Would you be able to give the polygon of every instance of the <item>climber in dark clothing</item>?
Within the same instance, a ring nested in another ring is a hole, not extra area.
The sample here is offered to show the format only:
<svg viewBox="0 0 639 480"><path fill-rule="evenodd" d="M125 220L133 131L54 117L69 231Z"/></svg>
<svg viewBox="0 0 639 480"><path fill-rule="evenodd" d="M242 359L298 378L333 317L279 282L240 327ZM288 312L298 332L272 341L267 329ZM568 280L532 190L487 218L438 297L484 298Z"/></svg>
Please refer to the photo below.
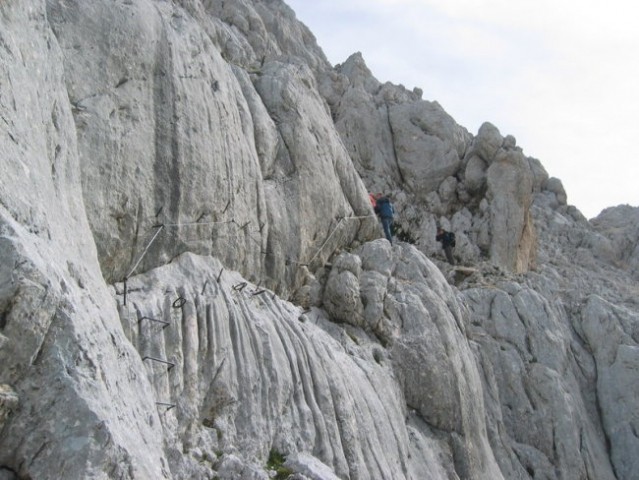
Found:
<svg viewBox="0 0 639 480"><path fill-rule="evenodd" d="M392 244L392 240L393 218L395 211L393 206L388 197L379 195L376 204L375 208L375 212L381 219L382 224L386 238Z"/></svg>
<svg viewBox="0 0 639 480"><path fill-rule="evenodd" d="M446 231L442 228L437 229L436 241L441 242L447 259L451 265L455 265L455 261L453 257L453 249L456 243L455 238L455 233Z"/></svg>

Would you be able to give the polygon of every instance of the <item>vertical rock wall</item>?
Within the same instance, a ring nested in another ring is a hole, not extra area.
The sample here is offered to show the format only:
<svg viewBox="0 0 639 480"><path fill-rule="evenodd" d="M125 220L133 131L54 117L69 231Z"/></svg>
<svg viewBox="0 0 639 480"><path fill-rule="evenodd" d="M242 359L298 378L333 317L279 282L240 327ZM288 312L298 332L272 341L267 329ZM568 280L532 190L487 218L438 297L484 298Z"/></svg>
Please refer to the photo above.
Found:
<svg viewBox="0 0 639 480"><path fill-rule="evenodd" d="M4 423L0 440L0 464L19 478L134 478L167 478L160 426L140 360L123 335L115 306L100 275L95 247L85 214L80 177L80 158L77 153L76 131L64 82L63 55L47 22L44 1L2 2L0 16L2 20L0 57L2 88L0 99L2 170L3 181L0 187L0 360L0 384L9 385L14 392L10 416ZM149 446L146 453L135 446L141 443Z"/></svg>
<svg viewBox="0 0 639 480"><path fill-rule="evenodd" d="M485 376L485 402L488 406L489 437L501 469L506 478L518 478L522 476L556 478L556 469L562 473L560 478L615 478L615 473L608 458L605 437L597 412L597 401L591 395L597 375L593 361L580 339L571 330L560 305L554 304L531 288L505 282L494 289L472 289L464 292L472 311L471 335Z"/></svg>
<svg viewBox="0 0 639 480"><path fill-rule="evenodd" d="M259 54L248 47L238 62L224 58L226 44L220 47L221 37L231 35L226 41L243 46L238 33L195 6L185 9L173 3L142 0L131 2L49 2L49 18L63 51L69 97L75 113L85 201L104 276L109 282L126 277L160 224L168 225L172 234L153 244L140 265L141 272L187 250L203 254L214 253L252 278L268 278L269 285L282 287L296 278L292 263L309 260L340 217L372 215L362 184L335 133L323 100L317 95L312 76L304 64L293 65L265 56L257 67L250 62ZM360 239L369 236L374 222L349 222L337 240L354 239L363 223ZM253 21L260 23L260 15L251 8Z"/></svg>

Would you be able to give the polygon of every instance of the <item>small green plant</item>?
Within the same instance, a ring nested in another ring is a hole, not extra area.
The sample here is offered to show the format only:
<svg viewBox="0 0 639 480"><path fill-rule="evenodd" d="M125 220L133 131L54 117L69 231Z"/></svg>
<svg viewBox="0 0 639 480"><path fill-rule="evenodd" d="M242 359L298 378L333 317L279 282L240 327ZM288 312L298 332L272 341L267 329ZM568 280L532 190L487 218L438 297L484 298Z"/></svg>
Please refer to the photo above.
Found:
<svg viewBox="0 0 639 480"><path fill-rule="evenodd" d="M284 466L285 459L284 455L279 452L275 450L271 450L269 456L266 467L269 470L275 471L275 480L284 480L294 473L292 470Z"/></svg>

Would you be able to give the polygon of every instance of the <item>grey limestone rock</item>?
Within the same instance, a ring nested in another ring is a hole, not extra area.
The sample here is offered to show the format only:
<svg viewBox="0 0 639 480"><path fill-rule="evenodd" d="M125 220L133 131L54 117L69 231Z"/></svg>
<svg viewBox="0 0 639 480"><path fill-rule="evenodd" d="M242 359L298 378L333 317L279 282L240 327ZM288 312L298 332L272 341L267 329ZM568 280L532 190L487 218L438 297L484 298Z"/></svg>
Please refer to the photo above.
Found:
<svg viewBox="0 0 639 480"><path fill-rule="evenodd" d="M401 246L392 249L392 277L385 281L386 277L378 271L364 270L361 274L361 296L366 302L366 327L389 346L396 373L402 386L407 406L435 430L446 432L454 445L458 468L462 471L461 475L471 477L500 476L492 458L485 434L485 426L475 412L483 408L476 395L481 390L478 372L474 368L474 359L464 336L463 313L446 281L436 268L414 249ZM325 290L325 303L359 290L352 284L339 286L345 293L336 292L337 287ZM389 245L383 239L361 248L362 266L374 265L370 259L376 244ZM339 270L337 263L332 269ZM486 462L481 468L478 463Z"/></svg>
<svg viewBox="0 0 639 480"><path fill-rule="evenodd" d="M531 157L527 157L528 162L530 166L530 169L533 175L533 191L538 192L542 190L542 187L546 185L548 180L549 180L549 176L545 169L539 160Z"/></svg>
<svg viewBox="0 0 639 480"><path fill-rule="evenodd" d="M363 337L357 342L330 324L322 311L314 309L306 313L254 285L247 284L238 273L224 270L218 280L216 276L222 267L218 260L186 254L172 264L131 279L128 305L119 304L124 330L132 343L147 360L148 375L155 388L157 401L177 404L162 417L167 439L185 453L182 466L173 465L174 476L191 466L194 448L211 451L237 449L243 453L219 461L215 470L231 476L266 458L270 446L287 455L311 451L339 477L356 475L365 478L407 478L409 441L404 421L404 405L388 363L378 354L375 360L373 345ZM389 449L384 447L384 438L393 438L397 448ZM150 357L172 361L176 366L170 369ZM169 323L165 329L148 319L161 319ZM186 302L175 307L175 299L184 298ZM192 425L185 433L180 425Z"/></svg>
<svg viewBox="0 0 639 480"><path fill-rule="evenodd" d="M592 242L596 250L602 250L596 247L602 245L603 252L597 256L612 260L620 267L628 271L635 279L639 278L639 208L626 205L621 205L606 209L593 219L592 223L596 231L602 236Z"/></svg>
<svg viewBox="0 0 639 480"><path fill-rule="evenodd" d="M467 139L467 132L456 124L452 118L436 103L421 101L405 104L389 106L390 123L393 133L393 140L399 170L408 190L422 197L431 191L436 190L445 179L456 173L460 165L460 158L464 155Z"/></svg>
<svg viewBox="0 0 639 480"><path fill-rule="evenodd" d="M615 467L615 472L618 478L632 478L639 467L637 456L627 456L628 451L636 451L639 447L639 440L635 434L637 426L638 387L635 380L639 369L639 335L637 314L617 307L596 296L591 296L583 311L583 326L585 336L593 351L597 372L597 399L602 408L603 424L611 449L611 460Z"/></svg>
<svg viewBox="0 0 639 480"><path fill-rule="evenodd" d="M339 477L336 476L330 468L317 459L310 455L305 453L298 453L287 458L284 465L294 471L299 475L304 475L300 478L311 480L339 480Z"/></svg>
<svg viewBox="0 0 639 480"><path fill-rule="evenodd" d="M433 218L426 215L416 216L410 212L416 204L432 214L445 217L446 224L456 212L465 208L473 213L475 229L454 232L468 234L480 248L470 248L459 252L462 261L469 262L485 257L498 266L522 273L535 266L535 233L530 211L534 193L548 187L547 174L539 162L525 157L512 135L504 138L495 125L485 122L475 138L460 126L435 102L426 101L402 88L387 84L379 86L359 55L350 58L340 67L338 76L330 77L334 87L330 103L336 126L359 172L371 191L400 192L403 200L395 203L401 213L397 222L403 232L407 232L424 253L431 254L440 251L433 235L425 235ZM546 190L557 197L557 205L566 205L565 195ZM480 209L482 199L487 199L490 214Z"/></svg>
<svg viewBox="0 0 639 480"><path fill-rule="evenodd" d="M480 157L474 154L467 163L465 171L465 181L466 187L473 193L479 193L486 185L486 181L487 163Z"/></svg>
<svg viewBox="0 0 639 480"><path fill-rule="evenodd" d="M129 267L154 235L154 225L165 224L170 235L162 235L142 259L140 270L151 268L186 250L205 254L224 250L228 264L259 277L269 271L269 285L276 286L277 279L293 277L286 260L304 261L315 248L313 238L328 228L334 217L369 214L362 184L337 138L323 100L317 95L309 66L264 60L254 82L245 73L226 61L207 32L207 23L175 4L141 0L117 6L100 1L79 3L72 13L65 5L49 1L49 17L64 55L70 101L76 106L80 157L93 160L81 163L86 206L105 278L118 281L130 274ZM250 46L274 19L267 9L242 2L222 2L223 6L209 6L215 13L221 8L220 18L251 32ZM302 234L298 246L281 250L282 240L297 232ZM353 222L342 226L339 239L354 235L360 226ZM322 182L305 180L320 170L330 174ZM296 43L289 40L276 48L277 42L267 34L273 52ZM292 13L278 2L279 11L294 26ZM90 18L99 17L101 28L93 35ZM98 181L105 187L96 193L88 187ZM303 201L312 201L316 209L307 209ZM282 37L295 37L296 28ZM262 26L252 31L248 24L254 23ZM313 147L314 155L301 154ZM250 12L248 19L240 12ZM366 237L366 227L359 234ZM93 68L96 64L108 70Z"/></svg>
<svg viewBox="0 0 639 480"><path fill-rule="evenodd" d="M504 146L504 139L499 131L497 127L488 122L486 122L481 125L479 129L473 145L474 150L478 156L482 159L489 165L492 163L498 150Z"/></svg>
<svg viewBox="0 0 639 480"><path fill-rule="evenodd" d="M557 205L567 205L567 196L562 184L560 180L554 177L552 177L547 179L543 186L544 190L548 191L554 194L556 199Z"/></svg>
<svg viewBox="0 0 639 480"><path fill-rule="evenodd" d="M526 272L535 261L536 241L535 229L531 217L530 208L533 199L532 190L532 176L529 167L522 154L516 151L508 151L500 150L487 172L488 196L490 203L491 237L491 259L495 264L517 272Z"/></svg>
<svg viewBox="0 0 639 480"><path fill-rule="evenodd" d="M586 370L582 363L587 355L572 337L560 310L556 311L547 300L534 291L525 288L509 293L505 291L467 290L473 312L473 337L477 343L477 352L483 360L488 410L488 429L491 445L504 444L496 452L499 465L507 478L516 478L523 474L524 468L531 476L546 475L555 478L552 465L556 466L570 478L615 478L611 464L607 459L605 442L599 422L591 415L595 404L587 389L581 390L579 383L584 371L588 372L587 381L592 382L595 376L593 366ZM500 398L497 403L488 398Z"/></svg>
<svg viewBox="0 0 639 480"><path fill-rule="evenodd" d="M485 122L474 137L422 91L377 81L359 53L331 68L312 34L281 0L125 0L27 0L0 4L0 343L0 478L267 479L269 454L279 452L295 478L394 479L633 479L637 470L638 270L636 207L612 207L590 222L568 202L564 186L495 126ZM383 237L366 191L389 193L395 204L398 240L391 246ZM438 225L456 232L458 266L448 266L434 237Z"/></svg>
<svg viewBox="0 0 639 480"><path fill-rule="evenodd" d="M322 305L334 320L349 323L355 326L362 326L363 305L360 296L360 290L359 285L361 273L361 260L357 256L349 254L343 253L336 258L327 280L324 292Z"/></svg>
<svg viewBox="0 0 639 480"><path fill-rule="evenodd" d="M19 398L15 391L8 385L4 384L0 386L0 431L11 414L16 408L19 404Z"/></svg>

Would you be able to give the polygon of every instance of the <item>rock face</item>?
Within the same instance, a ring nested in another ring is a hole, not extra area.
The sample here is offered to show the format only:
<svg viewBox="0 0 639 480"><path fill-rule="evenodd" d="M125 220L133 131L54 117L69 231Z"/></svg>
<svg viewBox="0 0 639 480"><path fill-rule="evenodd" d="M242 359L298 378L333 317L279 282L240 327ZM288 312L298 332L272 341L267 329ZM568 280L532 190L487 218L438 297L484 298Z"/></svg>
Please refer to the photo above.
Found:
<svg viewBox="0 0 639 480"><path fill-rule="evenodd" d="M140 271L160 265L181 252L214 253L249 277L263 278L274 288L293 281L293 262L306 262L339 217L370 215L370 208L364 197L364 188L340 142L308 64L284 60L274 39L260 51L253 51L233 27L250 29L255 36L254 23L265 32L271 15L281 14L293 29L293 14L281 3L272 11L239 2L210 2L181 6L174 2L141 1L113 5L107 2L76 2L70 10L68 2L48 2L48 17L63 54L69 101L75 112L79 156L92 159L81 165L87 215L97 243L101 267L107 281L121 280L131 273L129 269L155 232L154 225L166 224L170 234L160 237L141 262ZM343 224L336 240L366 238L366 221ZM233 45L249 49L236 59L223 59ZM90 188L97 183L105 187L96 193ZM220 13L230 24L210 14ZM374 223L368 219L368 232Z"/></svg>
<svg viewBox="0 0 639 480"><path fill-rule="evenodd" d="M336 67L329 65L312 35L283 1L26 0L0 4L0 279L0 478L267 479L278 469L298 479L633 479L639 466L637 370L639 365L636 208L611 207L590 223L571 205L560 181L489 122L473 136L420 91L377 81L358 53ZM390 193L397 210L398 241L392 246L382 236L366 192ZM437 225L457 232L456 258L473 268L451 269L434 239Z"/></svg>
<svg viewBox="0 0 639 480"><path fill-rule="evenodd" d="M629 272L635 279L639 278L639 250L637 239L639 236L639 208L626 205L617 207L605 209L600 215L593 219L592 223L596 231L602 235L603 239L599 243L605 242L605 246L601 246L606 250L600 254L606 255L609 260L614 260L615 264L621 268Z"/></svg>

